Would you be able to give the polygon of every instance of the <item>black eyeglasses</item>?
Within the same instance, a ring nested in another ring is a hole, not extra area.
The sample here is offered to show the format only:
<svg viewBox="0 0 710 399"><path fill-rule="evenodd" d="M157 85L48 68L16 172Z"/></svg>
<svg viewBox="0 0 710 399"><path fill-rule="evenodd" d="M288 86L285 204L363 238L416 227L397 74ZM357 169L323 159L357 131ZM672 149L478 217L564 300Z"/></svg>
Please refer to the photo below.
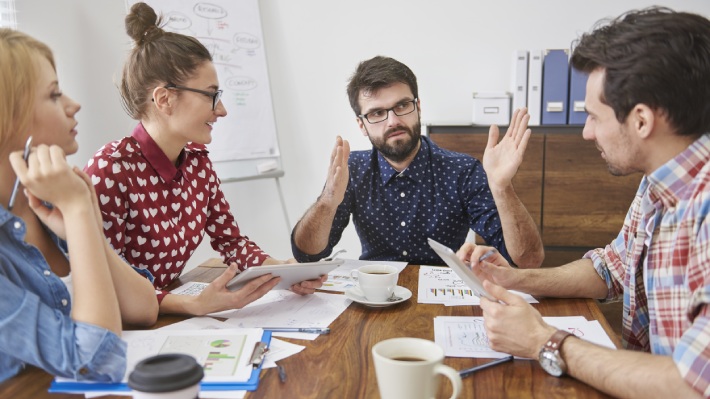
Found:
<svg viewBox="0 0 710 399"><path fill-rule="evenodd" d="M372 111L366 114L362 115L358 115L358 117L366 119L371 124L382 122L388 119L389 111L391 111L397 116L403 116L411 113L416 110L416 106L417 98L416 99L401 102L391 108Z"/></svg>
<svg viewBox="0 0 710 399"><path fill-rule="evenodd" d="M170 84L163 87L167 89L172 89L189 91L199 93L211 98L212 100L212 110L214 111L218 102L220 101L223 91L224 90L217 90L213 92L207 91L175 85Z"/></svg>

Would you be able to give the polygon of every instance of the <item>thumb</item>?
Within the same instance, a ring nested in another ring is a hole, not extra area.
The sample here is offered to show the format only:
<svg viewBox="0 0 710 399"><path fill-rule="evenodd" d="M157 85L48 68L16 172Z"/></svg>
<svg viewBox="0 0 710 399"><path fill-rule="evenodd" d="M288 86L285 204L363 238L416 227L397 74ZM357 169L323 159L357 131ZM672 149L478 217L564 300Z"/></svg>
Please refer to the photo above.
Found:
<svg viewBox="0 0 710 399"><path fill-rule="evenodd" d="M232 261L225 270L220 276L213 280L213 283L217 285L221 288L226 286L229 281L236 275L239 269L236 263Z"/></svg>
<svg viewBox="0 0 710 399"><path fill-rule="evenodd" d="M486 149L495 147L498 142L499 136L499 129L497 125L491 125L489 129L489 134Z"/></svg>
<svg viewBox="0 0 710 399"><path fill-rule="evenodd" d="M487 292L491 294L492 296L508 305L517 305L525 302L521 297L515 294L510 292L501 286L494 283L488 280L484 280L483 285Z"/></svg>

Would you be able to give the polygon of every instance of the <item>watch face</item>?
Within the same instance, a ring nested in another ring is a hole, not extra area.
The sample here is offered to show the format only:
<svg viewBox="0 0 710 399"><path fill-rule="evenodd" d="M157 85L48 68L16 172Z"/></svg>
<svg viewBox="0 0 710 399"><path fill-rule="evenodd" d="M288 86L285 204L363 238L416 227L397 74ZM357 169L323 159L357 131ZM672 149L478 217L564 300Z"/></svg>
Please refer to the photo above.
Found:
<svg viewBox="0 0 710 399"><path fill-rule="evenodd" d="M557 355L553 352L543 350L539 356L539 362L545 371L553 376L557 377L562 376L563 372L560 366L560 360Z"/></svg>

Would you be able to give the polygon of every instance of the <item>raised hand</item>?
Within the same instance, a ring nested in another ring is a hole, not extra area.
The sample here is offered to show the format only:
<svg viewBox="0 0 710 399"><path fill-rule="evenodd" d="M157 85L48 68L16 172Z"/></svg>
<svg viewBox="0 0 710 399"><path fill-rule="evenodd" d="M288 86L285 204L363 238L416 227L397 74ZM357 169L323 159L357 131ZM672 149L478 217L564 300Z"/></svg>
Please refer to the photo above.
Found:
<svg viewBox="0 0 710 399"><path fill-rule="evenodd" d="M350 152L349 142L338 136L336 139L336 143L331 154L330 165L328 170L328 174L325 186L319 200L324 202L332 207L337 207L343 200L349 181L349 175L348 160Z"/></svg>
<svg viewBox="0 0 710 399"><path fill-rule="evenodd" d="M532 131L528 127L528 122L530 117L525 108L515 110L507 131L504 137L499 141L499 130L497 125L492 125L489 130L488 142L484 153L482 162L488 178L490 189L500 189L509 186L521 163Z"/></svg>

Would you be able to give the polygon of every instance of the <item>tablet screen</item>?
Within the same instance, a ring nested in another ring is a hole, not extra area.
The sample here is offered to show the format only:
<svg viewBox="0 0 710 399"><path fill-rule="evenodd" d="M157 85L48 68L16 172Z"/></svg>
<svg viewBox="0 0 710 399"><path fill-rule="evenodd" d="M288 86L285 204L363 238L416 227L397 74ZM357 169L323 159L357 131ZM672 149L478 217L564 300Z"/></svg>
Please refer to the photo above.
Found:
<svg viewBox="0 0 710 399"><path fill-rule="evenodd" d="M431 247L458 276L471 288L475 295L485 297L491 300L496 301L483 287L482 283L469 267L464 264L456 255L454 251L442 244L428 237L428 242Z"/></svg>

